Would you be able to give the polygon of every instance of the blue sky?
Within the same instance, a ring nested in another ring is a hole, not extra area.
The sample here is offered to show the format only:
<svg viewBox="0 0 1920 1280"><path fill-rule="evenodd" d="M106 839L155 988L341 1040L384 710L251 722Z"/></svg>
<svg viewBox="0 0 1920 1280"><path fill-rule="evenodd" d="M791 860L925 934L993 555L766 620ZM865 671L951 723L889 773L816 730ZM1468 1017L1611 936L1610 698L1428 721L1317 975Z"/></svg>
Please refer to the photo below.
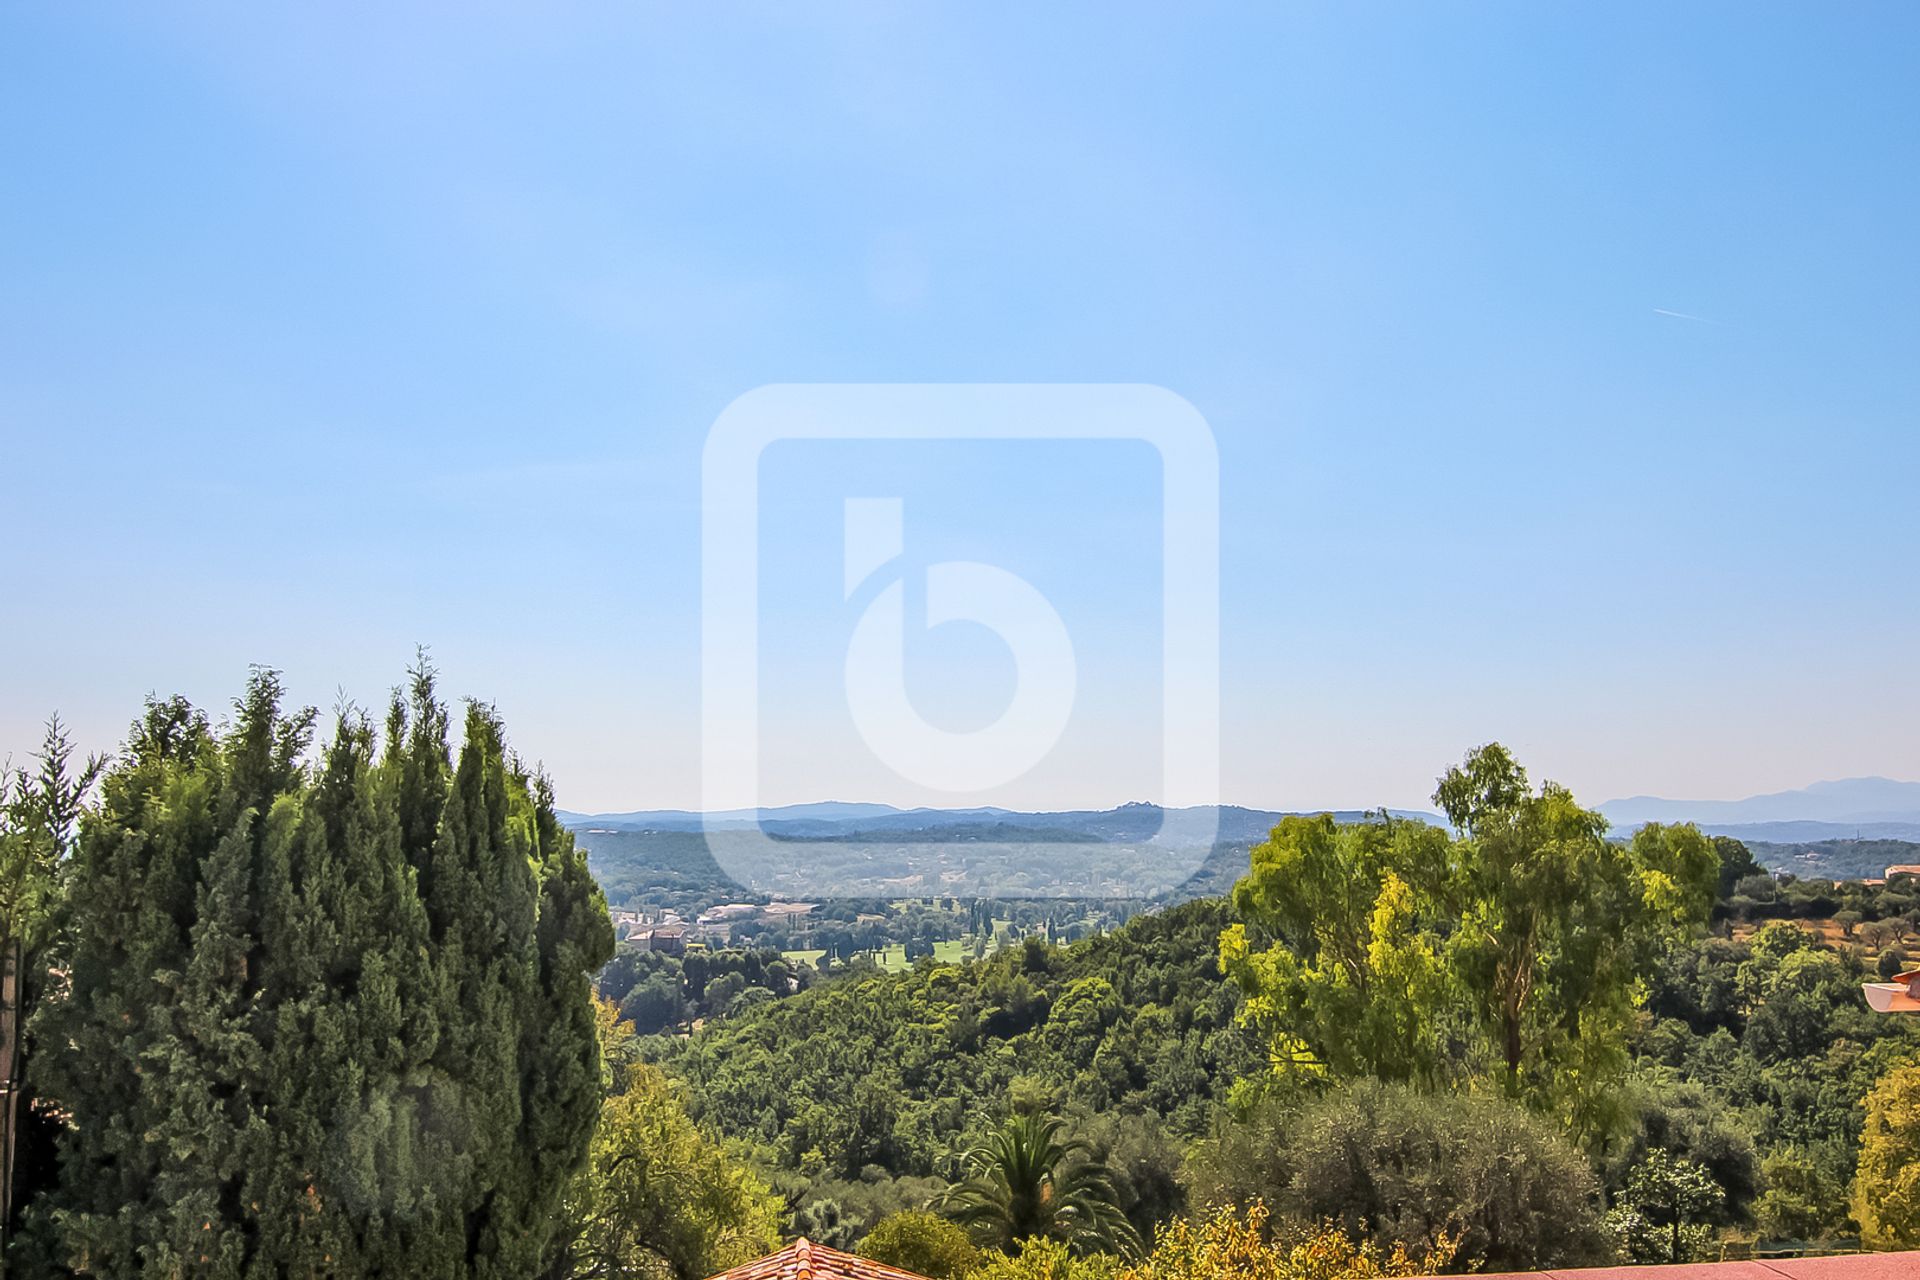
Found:
<svg viewBox="0 0 1920 1280"><path fill-rule="evenodd" d="M1207 416L1221 451L1223 792L1268 806L1420 804L1447 762L1492 737L1591 801L1640 792L1730 797L1856 773L1920 776L1913 563L1920 348L1920 13L1911 6L1326 6L927 6L322 10L11 6L0 19L0 600L0 751L21 756L56 707L90 745L111 746L149 689L220 705L255 661L279 666L303 700L379 702L418 642L430 643L452 692L490 698L575 809L697 803L700 464L706 428L737 395L771 381L1151 382L1175 390ZM1149 672L1157 568L1119 554L1157 513L1132 459L1028 465L923 466L919 554L1030 558L1061 578L1086 669L1116 676L1080 699L1111 748L1006 799L1064 806L1136 799L1152 775L1123 726ZM925 799L835 750L819 689L767 706L792 749L766 798ZM920 655L931 718L945 689L1004 697L1006 657L985 636L931 637ZM793 464L809 501L895 473L878 457ZM806 517L774 549L838 573L832 523ZM839 600L797 604L796 653L830 652Z"/></svg>

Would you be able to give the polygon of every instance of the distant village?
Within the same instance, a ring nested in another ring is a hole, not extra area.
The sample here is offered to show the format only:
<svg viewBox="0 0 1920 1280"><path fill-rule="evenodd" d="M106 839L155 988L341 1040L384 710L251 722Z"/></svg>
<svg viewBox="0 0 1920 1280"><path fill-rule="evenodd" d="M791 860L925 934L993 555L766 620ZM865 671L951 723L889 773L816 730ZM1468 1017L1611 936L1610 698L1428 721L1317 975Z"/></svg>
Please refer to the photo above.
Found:
<svg viewBox="0 0 1920 1280"><path fill-rule="evenodd" d="M677 911L622 908L611 911L617 937L636 949L681 955L692 945L722 948L731 942L734 931L749 923L791 927L803 924L817 908L815 903L778 901L766 904L734 903L712 906L689 922Z"/></svg>

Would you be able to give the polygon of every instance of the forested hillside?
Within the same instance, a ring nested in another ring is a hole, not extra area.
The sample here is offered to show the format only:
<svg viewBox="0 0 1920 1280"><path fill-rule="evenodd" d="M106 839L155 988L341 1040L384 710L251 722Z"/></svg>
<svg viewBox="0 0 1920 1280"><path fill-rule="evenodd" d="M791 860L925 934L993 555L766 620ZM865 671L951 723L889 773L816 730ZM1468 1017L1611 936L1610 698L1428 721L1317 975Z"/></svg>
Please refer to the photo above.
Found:
<svg viewBox="0 0 1920 1280"><path fill-rule="evenodd" d="M1635 1129L1608 1150L1611 1163L1622 1166L1649 1145L1667 1147L1705 1165L1726 1194L1725 1221L1750 1221L1761 1235L1783 1238L1841 1237L1857 1233L1860 1224L1849 1220L1867 1093L1887 1070L1920 1054L1920 1032L1910 1019L1874 1015L1861 997L1861 982L1874 976L1851 950L1834 949L1797 923L1775 921L1744 942L1708 937L1670 958L1656 981L1635 1042Z"/></svg>
<svg viewBox="0 0 1920 1280"><path fill-rule="evenodd" d="M1837 880L1881 878L1888 866L1920 864L1920 843L1898 839L1831 839L1791 843L1748 842L1756 859L1771 872L1793 874L1801 877Z"/></svg>
<svg viewBox="0 0 1920 1280"><path fill-rule="evenodd" d="M1254 1037L1234 1021L1239 998L1218 970L1217 939L1231 912L1224 901L1208 899L1135 920L1117 933L1062 948L1035 938L983 960L956 965L921 964L908 973L850 975L714 1024L689 1039L656 1038L645 1051L686 1083L693 1114L731 1136L749 1139L774 1168L824 1183L864 1184L854 1195L887 1208L926 1197L927 1187L916 1183L889 1197L883 1183L951 1174L963 1146L1015 1105L1102 1115L1110 1127L1151 1118L1128 1141L1150 1144L1159 1131L1184 1140L1202 1136L1232 1082L1260 1069L1262 1053ZM1169 1148L1159 1167L1141 1174L1166 1181L1178 1167L1177 1149Z"/></svg>
<svg viewBox="0 0 1920 1280"><path fill-rule="evenodd" d="M1703 1255L1715 1240L1846 1241L1859 1233L1855 1181L1869 1090L1920 1050L1913 1021L1873 1016L1859 994L1877 954L1860 940L1781 918L1859 896L1856 887L1787 881L1769 905L1754 902L1756 863L1738 842L1652 828L1629 845L1600 842L1598 820L1550 789L1514 809L1509 783L1478 792L1462 772L1461 838L1420 823L1287 819L1258 850L1234 900L1206 898L1135 919L1111 934L1060 947L1035 937L978 960L918 963L907 973L857 970L715 1009L696 1033L645 1038L639 1051L684 1084L690 1113L766 1166L802 1229L850 1245L889 1213L930 1202L967 1167L967 1153L1011 1115L1055 1115L1088 1144L1143 1239L1171 1217L1215 1203L1266 1204L1298 1219L1334 1218L1382 1240L1459 1238L1484 1261L1518 1266L1628 1256L1657 1261ZM1473 923L1495 911L1526 926L1537 947L1534 1010L1511 1027L1473 995L1479 956L1506 936ZM1532 851L1518 883L1494 869L1559 831L1570 846L1612 850L1613 869L1571 858L1550 879ZM1860 898L1862 926L1895 952L1913 901L1899 887ZM1525 1148L1533 1172L1518 1178L1501 1151ZM755 973L780 974L776 956Z"/></svg>

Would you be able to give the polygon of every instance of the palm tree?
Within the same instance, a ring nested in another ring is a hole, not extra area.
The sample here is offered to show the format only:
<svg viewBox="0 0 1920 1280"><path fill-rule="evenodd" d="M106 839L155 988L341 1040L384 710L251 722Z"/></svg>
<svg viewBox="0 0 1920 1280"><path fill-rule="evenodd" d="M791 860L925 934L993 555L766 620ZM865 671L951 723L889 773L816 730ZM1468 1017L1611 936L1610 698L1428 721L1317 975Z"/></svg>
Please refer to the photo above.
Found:
<svg viewBox="0 0 1920 1280"><path fill-rule="evenodd" d="M1093 1161L1091 1148L1082 1140L1061 1138L1062 1121L1030 1114L1012 1117L1002 1128L965 1155L966 1177L949 1187L936 1204L941 1211L967 1228L977 1242L1009 1253L1028 1238L1045 1237L1063 1241L1075 1253L1110 1251L1131 1254L1138 1250L1140 1238L1119 1207L1114 1187L1105 1169Z"/></svg>

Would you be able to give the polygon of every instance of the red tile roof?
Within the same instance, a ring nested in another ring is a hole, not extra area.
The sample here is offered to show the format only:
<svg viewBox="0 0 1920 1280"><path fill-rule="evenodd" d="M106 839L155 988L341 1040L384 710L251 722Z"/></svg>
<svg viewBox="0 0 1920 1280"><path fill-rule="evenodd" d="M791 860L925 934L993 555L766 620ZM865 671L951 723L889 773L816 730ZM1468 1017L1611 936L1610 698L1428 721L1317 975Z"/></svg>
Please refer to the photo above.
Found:
<svg viewBox="0 0 1920 1280"><path fill-rule="evenodd" d="M1502 1273L1479 1277L1475 1280L1920 1280L1920 1252L1903 1252L1653 1266L1644 1265Z"/></svg>
<svg viewBox="0 0 1920 1280"><path fill-rule="evenodd" d="M719 1273L707 1280L927 1280L916 1274L814 1243L803 1237L778 1252Z"/></svg>

